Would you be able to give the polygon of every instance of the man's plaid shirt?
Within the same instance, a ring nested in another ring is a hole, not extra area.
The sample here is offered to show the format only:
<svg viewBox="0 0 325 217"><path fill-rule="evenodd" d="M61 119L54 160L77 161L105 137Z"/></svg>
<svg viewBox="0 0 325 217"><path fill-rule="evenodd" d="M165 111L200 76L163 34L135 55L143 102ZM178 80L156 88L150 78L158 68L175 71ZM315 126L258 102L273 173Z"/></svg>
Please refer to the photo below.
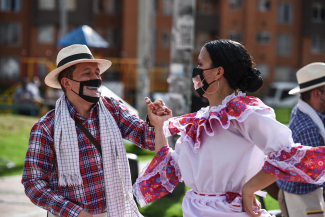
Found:
<svg viewBox="0 0 325 217"><path fill-rule="evenodd" d="M54 145L54 121L55 111L52 110L40 119L32 128L25 163L22 179L26 195L30 198L33 203L58 215L63 216L77 216L83 208L91 214L106 212L105 186L102 160L100 154L95 147L77 126L76 128L79 148L79 156L80 170L83 181L83 186L77 186L63 187L58 185L58 168ZM135 143L140 148L154 151L154 143L155 135L153 127L149 127L147 123L141 120L136 116L130 113L126 106L120 101L104 97L103 101L109 111L114 118L121 132L123 138ZM100 144L100 135L98 109L98 104L92 108L87 119L82 117L67 99L68 109L73 119L78 118L97 140Z"/></svg>
<svg viewBox="0 0 325 217"><path fill-rule="evenodd" d="M320 146L324 146L324 140L319 131L317 126L308 115L303 113L299 110L297 106L295 106L292 112L289 127L292 131L292 136L295 143L300 143L305 146L310 146L315 147ZM287 181L283 181L279 180L277 183L280 189L290 193L299 194L305 194L314 191L323 185L316 185ZM324 124L325 116L319 112L315 110L318 115Z"/></svg>

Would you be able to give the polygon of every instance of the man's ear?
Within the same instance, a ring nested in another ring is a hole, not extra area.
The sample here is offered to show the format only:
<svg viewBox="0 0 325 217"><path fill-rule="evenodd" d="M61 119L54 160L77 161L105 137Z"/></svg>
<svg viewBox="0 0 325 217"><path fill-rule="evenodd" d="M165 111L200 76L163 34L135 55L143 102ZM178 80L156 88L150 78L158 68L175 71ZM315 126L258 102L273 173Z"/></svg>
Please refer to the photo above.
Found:
<svg viewBox="0 0 325 217"><path fill-rule="evenodd" d="M311 98L319 100L321 97L319 93L319 90L318 89L314 89L311 93Z"/></svg>
<svg viewBox="0 0 325 217"><path fill-rule="evenodd" d="M62 86L67 90L71 90L72 89L70 84L70 80L67 78L62 78L61 81Z"/></svg>
<svg viewBox="0 0 325 217"><path fill-rule="evenodd" d="M222 66L221 66L217 68L216 69L217 73L216 71L216 76L215 80L219 80L224 74L224 70Z"/></svg>

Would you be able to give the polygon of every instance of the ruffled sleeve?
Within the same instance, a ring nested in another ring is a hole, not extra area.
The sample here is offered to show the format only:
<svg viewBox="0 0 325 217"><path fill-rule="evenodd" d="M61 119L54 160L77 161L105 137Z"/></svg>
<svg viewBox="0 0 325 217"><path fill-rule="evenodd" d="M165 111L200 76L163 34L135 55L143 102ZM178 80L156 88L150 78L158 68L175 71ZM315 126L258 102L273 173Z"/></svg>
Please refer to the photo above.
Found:
<svg viewBox="0 0 325 217"><path fill-rule="evenodd" d="M140 173L139 177L136 182L133 186L133 192L138 202L142 207L149 203L154 201L164 196L173 190L176 186L181 180L181 175L179 167L174 159L178 155L172 149L167 146L165 146L158 151L153 159L147 167Z"/></svg>
<svg viewBox="0 0 325 217"><path fill-rule="evenodd" d="M275 176L280 180L289 181L301 182L313 184L323 184L325 181L325 166L323 165L325 161L325 147L316 147L302 146L293 142L291 130L286 126L276 121L273 116L266 111L256 111L248 116L244 122L238 124L242 134L247 139L251 141L261 149L266 156L266 160L262 170Z"/></svg>

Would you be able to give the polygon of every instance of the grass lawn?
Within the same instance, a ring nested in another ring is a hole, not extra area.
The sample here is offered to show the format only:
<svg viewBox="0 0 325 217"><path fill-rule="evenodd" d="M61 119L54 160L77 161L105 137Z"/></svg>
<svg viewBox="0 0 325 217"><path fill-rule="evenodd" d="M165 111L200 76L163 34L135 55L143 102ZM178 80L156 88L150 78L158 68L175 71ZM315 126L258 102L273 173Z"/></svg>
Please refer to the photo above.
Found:
<svg viewBox="0 0 325 217"><path fill-rule="evenodd" d="M292 108L274 108L275 114L276 112L276 117L277 121L278 121L284 124L288 124L289 123L291 114Z"/></svg>
<svg viewBox="0 0 325 217"><path fill-rule="evenodd" d="M38 118L32 117L13 115L5 114L7 115L0 115L0 158L8 159L8 160L12 161L16 164L15 168L8 170L0 169L0 176L4 176L22 174L25 156L27 151L29 138L31 129L34 123L38 121Z"/></svg>
<svg viewBox="0 0 325 217"><path fill-rule="evenodd" d="M15 169L5 170L0 169L0 177L5 176L22 174L25 156L27 150L30 131L34 123L38 121L38 118L14 115L0 115L0 158L4 158L13 161L16 165ZM182 216L182 212L181 205L184 195L172 198L167 196L144 207L145 208L140 208L141 213L148 217L171 217ZM138 154L139 161L149 160L153 158L154 152L143 150L132 144L126 141L125 145L127 152ZM264 200L268 210L279 209L277 201L272 198L268 195ZM281 117L281 120L287 120L288 116L285 110L276 110L277 114L277 118Z"/></svg>

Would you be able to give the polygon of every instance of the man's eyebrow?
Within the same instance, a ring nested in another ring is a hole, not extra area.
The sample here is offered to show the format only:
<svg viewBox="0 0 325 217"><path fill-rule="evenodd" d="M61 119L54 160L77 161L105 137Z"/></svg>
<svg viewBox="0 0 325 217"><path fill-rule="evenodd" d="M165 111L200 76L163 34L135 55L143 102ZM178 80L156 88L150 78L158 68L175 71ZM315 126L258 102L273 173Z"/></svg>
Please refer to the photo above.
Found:
<svg viewBox="0 0 325 217"><path fill-rule="evenodd" d="M90 70L92 68L86 68L81 71L83 72L87 70ZM99 68L96 68L96 71L100 71Z"/></svg>

